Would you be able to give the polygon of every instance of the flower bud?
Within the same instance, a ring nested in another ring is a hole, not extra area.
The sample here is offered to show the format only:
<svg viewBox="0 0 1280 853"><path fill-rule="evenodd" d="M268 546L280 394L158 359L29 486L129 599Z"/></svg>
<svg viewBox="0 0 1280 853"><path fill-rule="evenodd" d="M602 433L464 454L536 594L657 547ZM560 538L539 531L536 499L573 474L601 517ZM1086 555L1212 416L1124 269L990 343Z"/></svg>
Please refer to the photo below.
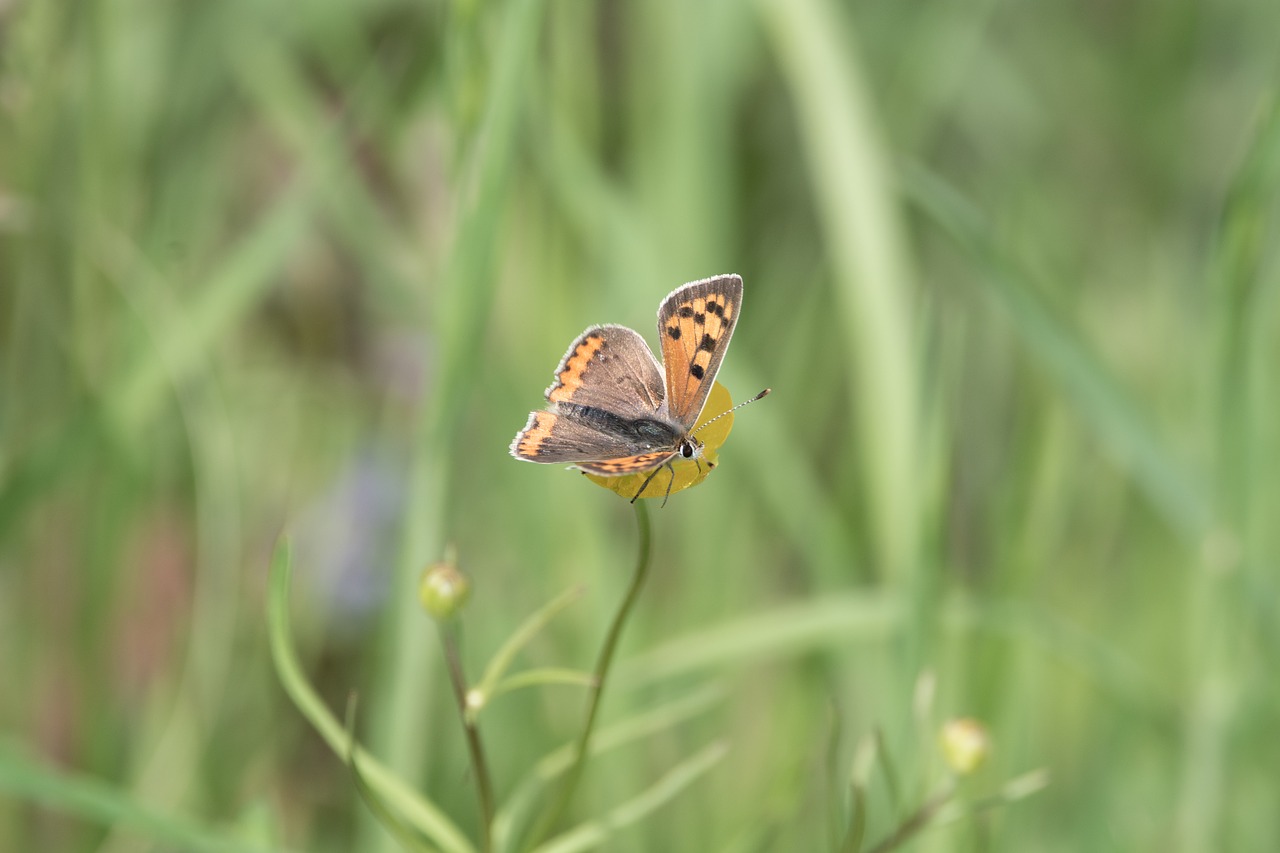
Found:
<svg viewBox="0 0 1280 853"><path fill-rule="evenodd" d="M439 621L449 621L464 607L469 597L470 583L451 561L444 561L429 565L424 572L420 581L419 594L421 603L428 615Z"/></svg>
<svg viewBox="0 0 1280 853"><path fill-rule="evenodd" d="M943 726L940 733L940 744L944 758L951 770L960 776L969 775L975 771L985 762L990 750L989 736L984 726L974 718L961 718L947 721Z"/></svg>

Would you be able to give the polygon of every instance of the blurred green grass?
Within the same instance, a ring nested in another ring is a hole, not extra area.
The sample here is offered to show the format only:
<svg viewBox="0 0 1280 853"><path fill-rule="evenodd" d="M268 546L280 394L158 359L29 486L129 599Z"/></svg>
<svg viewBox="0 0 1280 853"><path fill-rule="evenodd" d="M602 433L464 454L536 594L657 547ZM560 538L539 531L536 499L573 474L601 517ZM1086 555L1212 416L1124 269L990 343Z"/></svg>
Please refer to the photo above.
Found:
<svg viewBox="0 0 1280 853"><path fill-rule="evenodd" d="M733 270L746 279L745 311L720 379L741 399L768 385L775 395L741 413L714 476L655 514L655 566L603 713L622 722L715 685L721 698L696 716L598 756L573 820L605 814L718 742L728 753L657 812L611 837L607 849L825 849L837 843L855 742L881 729L900 778L872 783L869 838L882 837L936 779L935 726L948 716L975 715L989 726L996 749L973 794L1042 766L1052 774L1047 790L982 819L926 833L925 849L1265 849L1276 835L1277 608L1280 286L1280 111L1274 3L837 4L826 0L649 4L247 2L0 3L0 413L0 849L176 848L395 849L361 804L349 774L291 706L271 669L264 612L271 545L284 529L295 541L294 632L308 674L331 709L360 692L362 742L470 832L477 817L465 756L433 632L417 608L416 574L452 543L475 586L463 648L473 676L526 615L573 584L590 590L523 654L527 666L588 668L634 557L627 506L571 473L515 463L505 452L569 340L591 322L624 322L650 337L657 301L680 282ZM582 692L556 687L505 695L482 718L500 798L576 730ZM922 673L937 687L925 720L917 708Z"/></svg>

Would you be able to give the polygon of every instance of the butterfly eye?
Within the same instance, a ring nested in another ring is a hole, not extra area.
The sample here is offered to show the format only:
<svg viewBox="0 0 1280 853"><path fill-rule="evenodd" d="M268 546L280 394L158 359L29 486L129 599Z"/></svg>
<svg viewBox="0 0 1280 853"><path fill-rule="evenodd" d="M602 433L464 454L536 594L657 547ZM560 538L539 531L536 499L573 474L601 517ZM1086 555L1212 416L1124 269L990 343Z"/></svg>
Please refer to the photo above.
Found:
<svg viewBox="0 0 1280 853"><path fill-rule="evenodd" d="M696 452L692 442L686 441L682 443L680 450L680 455L685 459L689 459L694 457Z"/></svg>

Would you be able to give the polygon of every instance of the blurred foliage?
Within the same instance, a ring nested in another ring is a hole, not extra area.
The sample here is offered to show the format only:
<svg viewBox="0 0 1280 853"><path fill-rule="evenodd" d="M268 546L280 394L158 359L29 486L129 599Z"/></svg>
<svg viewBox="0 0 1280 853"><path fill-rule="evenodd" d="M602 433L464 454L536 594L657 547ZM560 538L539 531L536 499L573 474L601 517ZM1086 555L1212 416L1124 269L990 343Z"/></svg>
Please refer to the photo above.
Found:
<svg viewBox="0 0 1280 853"><path fill-rule="evenodd" d="M473 836L478 812L437 640L417 604L417 577L452 544L473 585L462 654L473 678L525 617L576 583L590 590L521 653L527 667L587 669L625 583L636 545L626 503L558 468L516 464L505 452L571 338L591 322L623 322L652 338L655 306L678 283L728 271L745 277L744 312L719 380L740 400L768 385L775 395L743 411L711 477L654 512L654 573L627 634L604 722L625 720L717 684L720 699L595 758L568 826L601 815L723 743L728 751L657 812L608 838L607 849L833 850L844 836L855 743L880 730L897 782L871 774L859 814L870 843L916 806L941 766L934 734L944 718L977 717L992 743L974 791L1043 767L1051 784L1030 799L919 836L921 849L1267 849L1276 836L1279 620L1280 274L1280 8L1268 0L1144 3L542 2L10 0L0 3L0 673L0 848L18 850L227 849L396 850L364 806L350 774L291 705L271 668L264 611L271 546L283 529L296 543L292 630L309 678L331 710L360 693L360 741ZM581 724L582 690L554 685L502 695L480 719L500 800ZM922 674L937 694L917 701Z"/></svg>

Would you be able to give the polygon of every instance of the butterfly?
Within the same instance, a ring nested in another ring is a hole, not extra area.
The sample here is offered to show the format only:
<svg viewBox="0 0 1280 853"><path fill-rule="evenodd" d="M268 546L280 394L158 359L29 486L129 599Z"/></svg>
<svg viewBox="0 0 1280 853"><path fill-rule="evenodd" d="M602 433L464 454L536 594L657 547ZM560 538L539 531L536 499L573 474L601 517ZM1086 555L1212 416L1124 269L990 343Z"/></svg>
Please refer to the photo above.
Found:
<svg viewBox="0 0 1280 853"><path fill-rule="evenodd" d="M568 463L590 474L613 477L650 472L631 501L637 500L662 468L671 472L667 495L676 477L672 462L701 458L703 445L691 432L705 404L735 328L742 302L742 279L737 275L722 275L681 285L663 300L657 314L663 361L661 367L642 336L630 328L612 324L589 327L571 344L555 372L555 380L545 392L548 408L531 413L528 421L509 446L516 459L542 463Z"/></svg>

